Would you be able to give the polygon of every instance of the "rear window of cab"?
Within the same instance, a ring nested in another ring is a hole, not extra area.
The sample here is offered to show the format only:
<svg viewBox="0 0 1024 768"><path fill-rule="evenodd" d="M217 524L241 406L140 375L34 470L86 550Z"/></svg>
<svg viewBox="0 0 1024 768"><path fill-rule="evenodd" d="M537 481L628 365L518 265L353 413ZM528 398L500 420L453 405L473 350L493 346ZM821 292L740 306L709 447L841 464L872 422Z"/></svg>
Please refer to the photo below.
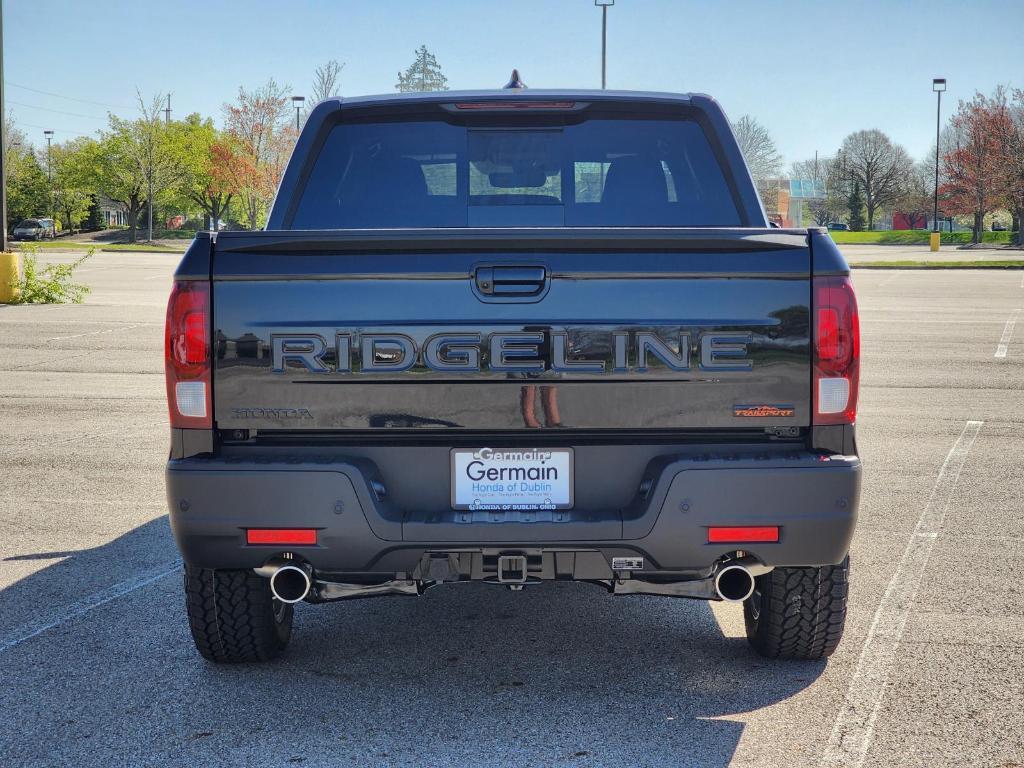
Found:
<svg viewBox="0 0 1024 768"><path fill-rule="evenodd" d="M742 221L724 173L701 125L693 119L658 119L606 118L562 126L473 127L436 120L340 123L331 129L313 165L290 222L290 229L529 226L737 226Z"/></svg>

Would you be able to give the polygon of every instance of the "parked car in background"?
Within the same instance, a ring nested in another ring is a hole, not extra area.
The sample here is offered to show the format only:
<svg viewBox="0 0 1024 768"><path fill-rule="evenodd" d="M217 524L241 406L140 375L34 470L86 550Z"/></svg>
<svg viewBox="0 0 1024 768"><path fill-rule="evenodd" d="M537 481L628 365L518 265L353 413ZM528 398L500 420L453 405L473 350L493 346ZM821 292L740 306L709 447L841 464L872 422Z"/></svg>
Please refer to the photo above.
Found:
<svg viewBox="0 0 1024 768"><path fill-rule="evenodd" d="M999 221L994 221L991 227L991 231L996 232L1007 231L1008 229L1007 225L1003 222Z"/></svg>
<svg viewBox="0 0 1024 768"><path fill-rule="evenodd" d="M849 231L849 227L847 224L840 222L831 222L827 225L828 231Z"/></svg>
<svg viewBox="0 0 1024 768"><path fill-rule="evenodd" d="M53 219L45 218L24 219L13 229L12 234L14 240L41 240L45 238L53 239L55 236L55 223Z"/></svg>

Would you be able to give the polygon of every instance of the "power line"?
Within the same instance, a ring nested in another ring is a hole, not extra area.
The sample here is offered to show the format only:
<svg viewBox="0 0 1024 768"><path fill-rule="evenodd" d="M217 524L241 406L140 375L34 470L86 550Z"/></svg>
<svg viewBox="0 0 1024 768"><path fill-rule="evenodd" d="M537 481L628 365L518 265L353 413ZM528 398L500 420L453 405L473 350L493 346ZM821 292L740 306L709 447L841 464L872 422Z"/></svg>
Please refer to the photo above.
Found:
<svg viewBox="0 0 1024 768"><path fill-rule="evenodd" d="M4 84L44 95L45 95L77 102L119 109L133 109L133 107L129 107L122 105L111 104L107 103L67 96L26 86L4 79Z"/></svg>
<svg viewBox="0 0 1024 768"><path fill-rule="evenodd" d="M41 130L53 130L58 133L63 133L73 135L88 135L95 133L95 129L91 131L78 130L72 129L58 129L47 126L22 122L12 117L12 122L19 128L23 127L34 128Z"/></svg>
<svg viewBox="0 0 1024 768"><path fill-rule="evenodd" d="M7 103L31 109L39 110L53 113L84 118L106 122L107 118L84 114L71 112L33 105L13 100L7 100Z"/></svg>

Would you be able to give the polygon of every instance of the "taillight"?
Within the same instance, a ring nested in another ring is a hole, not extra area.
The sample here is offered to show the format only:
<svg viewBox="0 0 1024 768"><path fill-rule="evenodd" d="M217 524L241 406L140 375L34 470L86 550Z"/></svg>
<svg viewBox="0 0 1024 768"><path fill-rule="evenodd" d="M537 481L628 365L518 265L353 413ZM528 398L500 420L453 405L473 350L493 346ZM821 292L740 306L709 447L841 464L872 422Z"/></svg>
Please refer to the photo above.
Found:
<svg viewBox="0 0 1024 768"><path fill-rule="evenodd" d="M209 285L204 282L174 282L168 305L165 332L165 370L171 427L182 428L210 429L212 425L210 322L210 298Z"/></svg>
<svg viewBox="0 0 1024 768"><path fill-rule="evenodd" d="M820 425L854 423L856 418L859 378L859 319L855 294L849 277L816 277L813 282L813 300L812 305L814 350L813 393L814 410L813 423Z"/></svg>

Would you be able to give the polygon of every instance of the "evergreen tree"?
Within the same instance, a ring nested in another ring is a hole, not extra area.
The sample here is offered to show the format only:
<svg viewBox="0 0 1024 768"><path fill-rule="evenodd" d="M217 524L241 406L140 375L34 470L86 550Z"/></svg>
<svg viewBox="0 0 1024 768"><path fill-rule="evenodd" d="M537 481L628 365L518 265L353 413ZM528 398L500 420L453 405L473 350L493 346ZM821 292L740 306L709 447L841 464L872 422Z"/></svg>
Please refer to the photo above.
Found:
<svg viewBox="0 0 1024 768"><path fill-rule="evenodd" d="M860 189L859 182L855 182L853 189L847 201L847 206L849 213L849 228L853 231L859 231L863 230L865 225L864 212L865 201Z"/></svg>
<svg viewBox="0 0 1024 768"><path fill-rule="evenodd" d="M429 52L425 45L421 45L416 54L416 60L405 71L398 74L397 90L401 92L440 91L448 90L447 79L441 72L441 68L434 55Z"/></svg>

